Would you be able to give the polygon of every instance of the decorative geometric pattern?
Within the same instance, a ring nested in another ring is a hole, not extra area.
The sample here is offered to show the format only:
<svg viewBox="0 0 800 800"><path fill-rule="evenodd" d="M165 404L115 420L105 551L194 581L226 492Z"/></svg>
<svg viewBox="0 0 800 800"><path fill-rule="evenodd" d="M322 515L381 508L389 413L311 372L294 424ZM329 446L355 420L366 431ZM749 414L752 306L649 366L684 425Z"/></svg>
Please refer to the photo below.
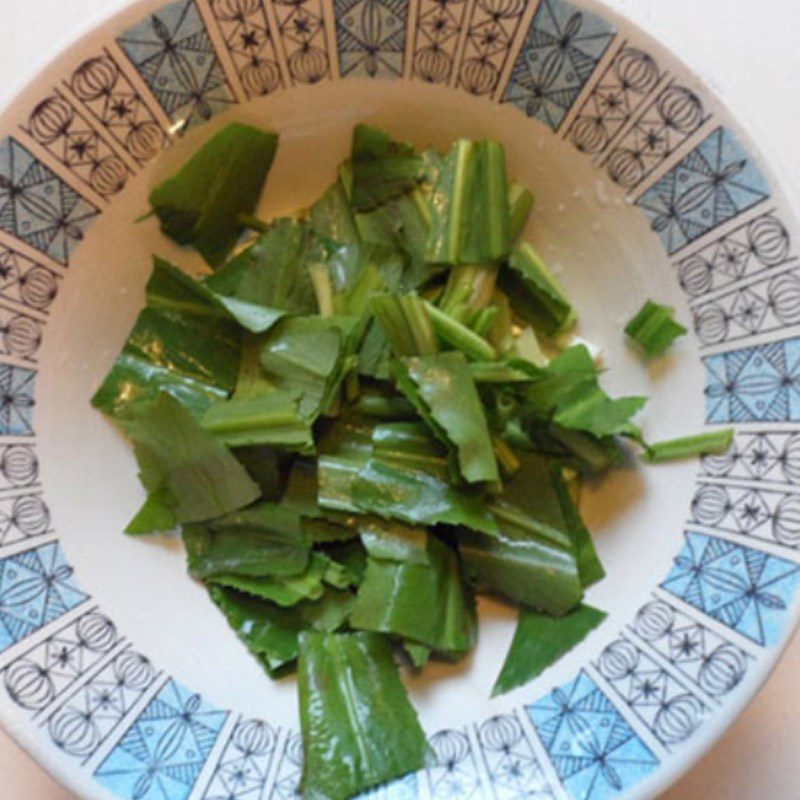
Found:
<svg viewBox="0 0 800 800"><path fill-rule="evenodd" d="M688 740L700 726L709 710L705 703L689 692L667 671L625 637L621 637L605 647L595 663L597 669L613 688L622 700L663 745L669 749Z"/></svg>
<svg viewBox="0 0 800 800"><path fill-rule="evenodd" d="M776 330L800 323L800 270L795 268L779 275L761 280L718 297L713 301L698 305L692 308L694 330L703 345L714 345Z"/></svg>
<svg viewBox="0 0 800 800"><path fill-rule="evenodd" d="M588 154L595 155L605 151L614 138L629 121L660 81L662 72L650 54L626 45L616 55L601 76L597 84L569 128L568 136L577 149Z"/></svg>
<svg viewBox="0 0 800 800"><path fill-rule="evenodd" d="M444 730L437 733L429 740L432 753L426 768L431 797L437 800L468 800L482 795L482 789L476 762L468 736L465 729L459 730Z"/></svg>
<svg viewBox="0 0 800 800"><path fill-rule="evenodd" d="M300 734L290 734L287 738L280 756L272 786L267 800L298 800L298 788L300 780L303 760L302 740Z"/></svg>
<svg viewBox="0 0 800 800"><path fill-rule="evenodd" d="M554 800L555 795L543 771L530 740L518 718L513 714L504 714L490 718L476 728L481 754L489 779L493 800Z"/></svg>
<svg viewBox="0 0 800 800"><path fill-rule="evenodd" d="M0 548L42 535L50 532L50 511L41 494L25 494L14 497L6 497L0 498Z"/></svg>
<svg viewBox="0 0 800 800"><path fill-rule="evenodd" d="M800 547L800 494L794 490L786 492L700 482L691 504L691 516L690 521L720 530L768 541L790 548Z"/></svg>
<svg viewBox="0 0 800 800"><path fill-rule="evenodd" d="M59 178L18 142L10 137L0 141L0 229L16 237L35 249L66 265L73 250L82 240L90 224L97 215L97 209Z"/></svg>
<svg viewBox="0 0 800 800"><path fill-rule="evenodd" d="M34 363L36 354L42 342L43 326L41 320L32 317L19 311L0 305L0 354L16 357Z"/></svg>
<svg viewBox="0 0 800 800"><path fill-rule="evenodd" d="M134 651L127 649L120 653L84 686L49 716L47 723L51 739L61 752L85 763L109 738L157 678L157 674L147 658ZM173 729L176 737L180 737L181 729ZM143 759L147 757L143 751L139 751Z"/></svg>
<svg viewBox="0 0 800 800"><path fill-rule="evenodd" d="M84 60L72 74L66 85L94 118L138 163L144 164L160 152L168 142L167 135L141 96L108 51L103 51L100 55Z"/></svg>
<svg viewBox="0 0 800 800"><path fill-rule="evenodd" d="M594 14L582 11L565 0L541 0L522 50L516 61L503 101L513 103L529 116L536 118L553 129L558 129L614 37L615 29L604 19Z"/></svg>
<svg viewBox="0 0 800 800"><path fill-rule="evenodd" d="M651 221L652 230L658 234L667 252L672 254L711 230L768 197L768 187L759 169L727 129L720 127L638 199L637 204Z"/></svg>
<svg viewBox="0 0 800 800"><path fill-rule="evenodd" d="M340 72L341 77L353 76L376 78L396 78L402 76L405 46L408 5L408 0L333 0L336 20L336 33Z"/></svg>
<svg viewBox="0 0 800 800"><path fill-rule="evenodd" d="M61 616L84 601L88 596L78 589L73 579L73 569L67 563L59 544L55 542L0 560L0 652L4 651L17 642Z"/></svg>
<svg viewBox="0 0 800 800"><path fill-rule="evenodd" d="M326 34L322 0L273 0L273 6L277 18L282 44L291 78L295 83L314 84L330 76L330 62Z"/></svg>
<svg viewBox="0 0 800 800"><path fill-rule="evenodd" d="M123 189L131 172L125 163L101 137L98 133L65 97L62 93L56 92L40 102L30 114L24 129L28 134L85 184L105 198L109 198Z"/></svg>
<svg viewBox="0 0 800 800"><path fill-rule="evenodd" d="M116 628L112 621L96 610L91 610L29 650L2 670L3 683L10 698L17 705L31 712L41 711L52 704L82 676L92 669L112 650L119 640Z"/></svg>
<svg viewBox="0 0 800 800"><path fill-rule="evenodd" d="M32 486L37 483L39 471L38 459L33 447L29 445L15 444L0 446L0 491Z"/></svg>
<svg viewBox="0 0 800 800"><path fill-rule="evenodd" d="M784 431L775 432L737 433L731 446L726 453L718 455L706 455L701 458L700 475L716 478L730 478L783 483L794 485L800 484L800 432Z"/></svg>
<svg viewBox="0 0 800 800"><path fill-rule="evenodd" d="M449 81L453 70L456 51L468 7L468 0L418 0L416 28L414 32L413 65L413 76L430 83L445 83Z"/></svg>
<svg viewBox="0 0 800 800"><path fill-rule="evenodd" d="M607 171L612 180L626 190L632 190L669 159L684 142L699 129L708 118L700 98L688 88L672 83L663 90L644 110L641 115L613 149L607 161Z"/></svg>
<svg viewBox="0 0 800 800"><path fill-rule="evenodd" d="M630 787L655 770L660 762L624 719L606 696L585 672L581 671L575 679L559 688L554 688L551 694L527 707L532 722L568 794L576 800L604 800L618 796L619 792Z"/></svg>
<svg viewBox="0 0 800 800"><path fill-rule="evenodd" d="M772 212L760 216L748 223L744 224L690 256L676 263L680 285L690 298L699 298L706 294L723 288L741 280L782 265L792 260L790 236L782 222Z"/></svg>
<svg viewBox="0 0 800 800"><path fill-rule="evenodd" d="M284 86L284 80L276 55L275 48L265 8L261 0L212 0L211 7L248 98L267 95Z"/></svg>
<svg viewBox="0 0 800 800"><path fill-rule="evenodd" d="M98 781L114 793L133 800L186 800L190 793L229 713L212 707L196 694L170 679L133 724L95 772Z"/></svg>
<svg viewBox="0 0 800 800"><path fill-rule="evenodd" d="M34 396L36 375L36 371L0 363L0 435L8 435L29 436L33 435L32 420L33 407L35 403Z"/></svg>
<svg viewBox="0 0 800 800"><path fill-rule="evenodd" d="M180 0L162 7L145 19L125 31L117 41L145 81L177 130L181 131L208 120L215 114L225 110L235 101L194 0Z"/></svg>
<svg viewBox="0 0 800 800"><path fill-rule="evenodd" d="M743 680L752 660L745 652L722 637L662 600L656 599L645 605L638 612L630 629L663 657L678 671L710 697L720 699L735 689Z"/></svg>
<svg viewBox="0 0 800 800"><path fill-rule="evenodd" d="M706 357L704 361L706 370L706 415L708 423L766 421L787 421L800 420L800 339L789 339L769 344Z"/></svg>
<svg viewBox="0 0 800 800"><path fill-rule="evenodd" d="M38 263L7 247L0 246L0 298L25 307L31 311L46 314L57 295L61 278L55 271Z"/></svg>
<svg viewBox="0 0 800 800"><path fill-rule="evenodd" d="M711 536L686 531L684 547L675 559L673 568L661 586L665 590L760 645L772 645L779 639L788 617L788 605L794 596L800 583L800 567L783 559Z"/></svg>
<svg viewBox="0 0 800 800"><path fill-rule="evenodd" d="M501 75L509 57L511 48L527 5L526 0L475 0L471 16L468 23L463 55L458 74L457 86L475 95L491 95L497 87Z"/></svg>
<svg viewBox="0 0 800 800"><path fill-rule="evenodd" d="M202 800L261 800L276 748L277 732L266 723L252 719L240 719L235 726L215 768L210 782L202 795Z"/></svg>

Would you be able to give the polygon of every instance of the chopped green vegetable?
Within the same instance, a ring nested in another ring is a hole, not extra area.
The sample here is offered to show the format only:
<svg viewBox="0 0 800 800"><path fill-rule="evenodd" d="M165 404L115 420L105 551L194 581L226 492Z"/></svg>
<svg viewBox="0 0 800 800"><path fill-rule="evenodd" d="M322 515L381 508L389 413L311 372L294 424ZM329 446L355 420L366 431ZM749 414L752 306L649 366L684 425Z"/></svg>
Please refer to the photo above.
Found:
<svg viewBox="0 0 800 800"><path fill-rule="evenodd" d="M372 787L423 767L428 749L427 741L401 683L388 641L379 635L370 633L332 634L305 632L300 635L300 653L298 671L298 685L304 758L301 786L305 800L346 800Z"/></svg>
<svg viewBox="0 0 800 800"><path fill-rule="evenodd" d="M302 528L299 515L293 511L276 504L260 503L249 508L201 525L184 526L183 534L188 556L189 570L194 577L205 579L222 574L260 577L295 575L304 571L310 558L310 543Z"/></svg>
<svg viewBox="0 0 800 800"><path fill-rule="evenodd" d="M379 550L365 542L370 558L349 623L355 628L395 635L424 645L433 651L454 658L464 655L472 646L476 637L474 604L471 594L462 579L461 570L456 553L430 533L425 538L424 531L421 541L411 544L406 536L393 547L384 541ZM397 528L386 530L385 537L397 536Z"/></svg>
<svg viewBox="0 0 800 800"><path fill-rule="evenodd" d="M686 334L688 329L674 320L674 308L647 300L640 310L625 326L625 333L635 342L639 345L648 357L656 357L664 353L674 340Z"/></svg>
<svg viewBox="0 0 800 800"><path fill-rule="evenodd" d="M264 222L252 214L275 151L276 137L234 124L212 139L179 173L153 192L153 205L168 235L199 250L218 271L199 279L156 257L142 313L92 403L115 420L132 441L147 499L126 530L134 534L182 527L190 574L205 585L238 637L274 678L298 667L304 755L302 792L307 800L343 800L423 766L428 746L399 680L393 650L406 667L421 668L432 658L455 660L467 655L477 640L476 593L498 596L521 610L517 631L494 691L499 694L527 682L580 641L605 615L582 604L585 589L605 576L595 545L578 509L582 480L623 463L625 439L642 447L644 460L659 461L728 449L733 432L725 429L648 445L635 421L644 397L609 397L590 349L559 336L577 319L574 307L531 243L517 242L533 206L532 192L507 178L503 148L497 142L458 140L446 155L417 149L365 124L355 128L352 148L335 181L310 208ZM626 330L649 353L661 352L683 330L668 307L648 302ZM251 238L229 257L244 227Z"/></svg>
<svg viewBox="0 0 800 800"><path fill-rule="evenodd" d="M119 420L124 420L136 414L138 405L151 403L161 393L170 393L196 415L200 417L213 401L225 398L236 384L241 335L232 321L223 317L211 301L197 295L180 303L174 290L165 288L174 275L173 268L156 258L153 273L147 287L150 302L140 313L131 332L111 370L92 399L92 406Z"/></svg>
<svg viewBox="0 0 800 800"><path fill-rule="evenodd" d="M499 284L508 297L516 314L544 335L553 336L571 327L577 318L574 309L556 280L536 250L528 243L524 243L514 250L507 266L502 269L499 278Z"/></svg>
<svg viewBox="0 0 800 800"><path fill-rule="evenodd" d="M138 406L135 418L125 421L124 429L133 442L140 471L140 478L148 493L145 509L149 513L136 515L137 527L141 529L144 516L150 519L157 508L160 520L169 511L173 516L173 524L203 521L228 514L250 504L259 497L260 491L245 470L226 448L202 429L183 406L169 394L161 393L153 403Z"/></svg>
<svg viewBox="0 0 800 800"><path fill-rule="evenodd" d="M732 428L727 428L650 444L646 448L643 459L651 463L658 463L707 454L721 454L728 451L733 441L734 432Z"/></svg>
<svg viewBox="0 0 800 800"><path fill-rule="evenodd" d="M529 190L515 181L510 184L508 190L509 212L509 235L512 242L515 242L524 229L534 204L534 196Z"/></svg>
<svg viewBox="0 0 800 800"><path fill-rule="evenodd" d="M449 352L432 356L409 358L397 363L395 375L398 387L428 424L435 436L453 453L458 473L468 482L495 481L499 479L496 461L485 415L466 360L459 352Z"/></svg>
<svg viewBox="0 0 800 800"><path fill-rule="evenodd" d="M327 259L327 250L314 235L310 226L297 220L284 218L277 220L268 226L267 230L217 272L205 280L204 284L228 306L242 303L271 310L277 314L289 313L300 314L316 312L316 302L309 272L310 265Z"/></svg>
<svg viewBox="0 0 800 800"><path fill-rule="evenodd" d="M512 643L492 692L492 697L504 694L529 682L577 645L607 617L605 613L587 605L581 605L567 615L557 619L528 609L520 609L518 622Z"/></svg>
<svg viewBox="0 0 800 800"><path fill-rule="evenodd" d="M379 295L372 298L371 307L378 325L390 344L396 356L432 355L438 352L438 345L428 311L427 304L416 295L410 294L401 296Z"/></svg>
<svg viewBox="0 0 800 800"><path fill-rule="evenodd" d="M351 201L357 212L368 211L414 189L422 178L424 166L423 162L411 145L394 141L384 132L376 128L362 124L354 127L351 159L352 169L352 190Z"/></svg>
<svg viewBox="0 0 800 800"><path fill-rule="evenodd" d="M278 136L240 123L231 123L205 143L175 175L162 183L151 192L149 201L161 224L162 231L177 243L193 246L212 267L219 266L232 250L243 230L238 215L252 213L262 192L263 185L277 150Z"/></svg>
<svg viewBox="0 0 800 800"><path fill-rule="evenodd" d="M300 391L276 390L256 395L246 399L232 399L219 401L210 406L202 420L202 427L229 446L238 447L256 445L267 445L302 452L313 452L314 442L309 421L300 414Z"/></svg>
<svg viewBox="0 0 800 800"><path fill-rule="evenodd" d="M510 251L509 208L504 150L500 144L491 140L477 141L460 140L455 143L442 164L431 194L431 226L426 249L427 261L451 265L484 263L505 258Z"/></svg>

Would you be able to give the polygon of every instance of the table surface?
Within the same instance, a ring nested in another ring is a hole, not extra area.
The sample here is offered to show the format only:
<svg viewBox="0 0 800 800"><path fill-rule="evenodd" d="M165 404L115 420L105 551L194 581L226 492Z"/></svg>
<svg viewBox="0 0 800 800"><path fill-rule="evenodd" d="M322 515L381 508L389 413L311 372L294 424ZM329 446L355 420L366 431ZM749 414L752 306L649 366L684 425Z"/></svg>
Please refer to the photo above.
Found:
<svg viewBox="0 0 800 800"><path fill-rule="evenodd" d="M738 0L607 0L609 5L621 11L673 49L719 90L740 118L747 120L749 127L796 188L800 185L800 148L796 147L800 126L800 96L796 82L800 61L795 32L799 17L795 0L762 0L755 15L752 3ZM712 751L660 800L797 800L797 782L800 739L800 638L795 639L764 690ZM60 43L75 33L76 21L104 15L126 4L127 0L0 0L5 35L0 54L0 72L4 77L0 92L0 109L60 47ZM79 800L62 789L0 730L0 767L4 800ZM35 47L20 32L36 30Z"/></svg>

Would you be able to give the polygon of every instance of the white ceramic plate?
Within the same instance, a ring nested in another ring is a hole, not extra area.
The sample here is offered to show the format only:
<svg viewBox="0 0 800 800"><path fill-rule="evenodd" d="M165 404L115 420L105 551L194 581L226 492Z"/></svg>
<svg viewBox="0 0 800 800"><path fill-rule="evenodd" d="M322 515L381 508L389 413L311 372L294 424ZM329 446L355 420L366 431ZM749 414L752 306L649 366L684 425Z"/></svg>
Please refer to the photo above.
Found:
<svg viewBox="0 0 800 800"><path fill-rule="evenodd" d="M378 792L401 799L650 798L686 770L734 719L771 670L797 619L800 554L800 278L792 240L798 228L777 181L751 142L697 77L641 32L595 3L560 0L180 0L169 5L140 1L78 41L17 98L0 120L0 667L0 721L39 761L81 797L147 800L288 800L294 793L300 765L294 683L269 683L195 584L186 578L182 550L167 540L130 540L119 533L142 500L129 447L87 401L112 362L140 306L153 251L194 270L200 263L162 238L153 222L134 226L150 188L231 117L280 131L281 145L259 213L267 217L309 203L330 180L356 122L369 119L416 143L445 145L458 135L496 137L507 145L510 172L534 189L538 202L528 231L582 310L580 335L604 347L610 390L651 395L645 426L650 439L668 438L708 424L734 424L738 433L730 454L697 462L621 471L587 492L582 505L609 575L588 597L610 616L583 644L527 687L492 701L487 696L513 631L513 618L497 604L481 604L481 639L474 657L462 666L434 666L408 684L437 756L427 769ZM671 303L694 333L648 369L624 343L619 329L647 296Z"/></svg>

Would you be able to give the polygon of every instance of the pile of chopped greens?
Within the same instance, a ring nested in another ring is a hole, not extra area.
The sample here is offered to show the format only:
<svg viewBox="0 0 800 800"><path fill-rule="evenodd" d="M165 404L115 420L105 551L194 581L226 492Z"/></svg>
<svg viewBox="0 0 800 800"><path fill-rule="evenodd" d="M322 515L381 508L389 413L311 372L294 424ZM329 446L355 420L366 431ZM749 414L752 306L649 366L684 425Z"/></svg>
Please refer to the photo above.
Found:
<svg viewBox="0 0 800 800"><path fill-rule="evenodd" d="M477 643L476 595L489 594L519 609L519 625L493 693L503 693L528 682L602 622L604 613L582 603L586 588L605 575L576 503L582 478L620 465L626 439L655 461L728 448L729 430L648 446L634 420L646 398L611 398L601 386L599 368L586 346L563 344L577 313L532 243L519 239L534 202L530 191L507 178L504 150L498 142L458 140L447 153L417 150L370 126L355 127L351 157L340 166L337 179L309 209L265 223L252 216L277 148L278 136L234 123L208 141L177 174L154 190L149 200L165 235L200 252L214 271L197 279L156 256L145 304L116 362L92 400L95 407L112 417L133 443L147 499L126 530L133 535L182 528L190 574L203 584L242 642L274 678L297 671L305 761L301 790L312 800L340 800L424 766L426 739L400 680L398 663L420 670L431 659L462 660ZM682 332L668 307L648 302L625 331L649 355L659 354Z"/></svg>

